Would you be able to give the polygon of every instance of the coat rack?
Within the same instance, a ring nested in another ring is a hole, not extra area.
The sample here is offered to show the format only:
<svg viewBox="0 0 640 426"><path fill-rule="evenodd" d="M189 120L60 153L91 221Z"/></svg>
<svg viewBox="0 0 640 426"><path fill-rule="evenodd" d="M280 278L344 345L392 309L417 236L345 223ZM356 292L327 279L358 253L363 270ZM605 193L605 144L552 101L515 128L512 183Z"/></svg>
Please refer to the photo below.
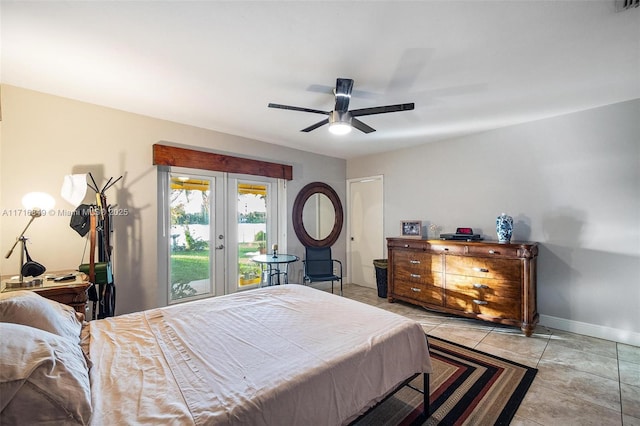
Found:
<svg viewBox="0 0 640 426"><path fill-rule="evenodd" d="M96 192L96 204L90 211L90 242L91 246L89 268L89 280L93 284L89 291L89 299L93 301L92 319L96 319L96 309L98 319L115 316L116 290L112 265L112 249L111 240L112 226L111 207L108 203L105 193L124 176L117 177L114 181L112 176L100 190L91 173L89 172L92 184L87 182L88 187ZM98 261L95 260L96 245L98 250Z"/></svg>

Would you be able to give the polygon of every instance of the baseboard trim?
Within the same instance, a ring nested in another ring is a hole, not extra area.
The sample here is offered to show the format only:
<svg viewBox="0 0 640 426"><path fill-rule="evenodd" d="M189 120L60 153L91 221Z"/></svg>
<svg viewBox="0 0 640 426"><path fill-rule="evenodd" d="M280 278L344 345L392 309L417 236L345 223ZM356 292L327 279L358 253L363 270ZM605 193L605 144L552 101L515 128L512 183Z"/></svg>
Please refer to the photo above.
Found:
<svg viewBox="0 0 640 426"><path fill-rule="evenodd" d="M540 325L561 330L617 342L636 346L640 346L640 333L603 326L544 315L540 315Z"/></svg>

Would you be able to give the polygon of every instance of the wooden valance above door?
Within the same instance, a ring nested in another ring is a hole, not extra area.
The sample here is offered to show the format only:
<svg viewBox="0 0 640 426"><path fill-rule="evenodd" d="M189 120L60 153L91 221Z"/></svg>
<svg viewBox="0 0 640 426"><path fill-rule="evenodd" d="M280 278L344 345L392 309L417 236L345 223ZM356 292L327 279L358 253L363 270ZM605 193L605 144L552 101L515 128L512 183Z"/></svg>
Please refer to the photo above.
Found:
<svg viewBox="0 0 640 426"><path fill-rule="evenodd" d="M292 180L292 166L220 154L159 144L153 144L153 164L157 165L183 167L195 169L252 175L290 180Z"/></svg>

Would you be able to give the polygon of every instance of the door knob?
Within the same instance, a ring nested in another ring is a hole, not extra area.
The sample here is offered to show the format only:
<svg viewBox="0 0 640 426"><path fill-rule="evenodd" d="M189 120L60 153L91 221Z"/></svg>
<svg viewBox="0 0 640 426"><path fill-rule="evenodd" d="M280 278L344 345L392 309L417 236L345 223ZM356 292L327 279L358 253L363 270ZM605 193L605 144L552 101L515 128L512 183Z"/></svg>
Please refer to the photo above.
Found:
<svg viewBox="0 0 640 426"><path fill-rule="evenodd" d="M224 246L225 245L221 244L217 246L216 245L215 249L220 250L224 248Z"/></svg>

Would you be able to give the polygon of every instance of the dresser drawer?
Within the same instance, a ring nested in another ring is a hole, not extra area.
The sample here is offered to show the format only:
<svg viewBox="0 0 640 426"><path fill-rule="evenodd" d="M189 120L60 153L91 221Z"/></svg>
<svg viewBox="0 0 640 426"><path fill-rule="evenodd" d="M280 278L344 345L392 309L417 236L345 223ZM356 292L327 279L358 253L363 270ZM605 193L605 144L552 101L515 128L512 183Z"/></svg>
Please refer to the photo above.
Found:
<svg viewBox="0 0 640 426"><path fill-rule="evenodd" d="M420 270L414 270L416 269L397 267L394 272L394 279L399 280L410 282L418 282L433 283L436 277L440 277L443 273L438 271Z"/></svg>
<svg viewBox="0 0 640 426"><path fill-rule="evenodd" d="M442 257L437 255L433 255L425 253L408 250L396 250L394 253L394 265L397 269L397 271L403 270L409 273L427 273L431 271L442 271Z"/></svg>
<svg viewBox="0 0 640 426"><path fill-rule="evenodd" d="M495 279L479 278L447 274L446 279L446 297L445 306L449 308L498 318L521 319L521 282Z"/></svg>
<svg viewBox="0 0 640 426"><path fill-rule="evenodd" d="M496 257L502 257L517 258L519 253L519 249L517 246L503 245L489 245L484 244L480 245L471 245L467 246L467 254L477 256Z"/></svg>
<svg viewBox="0 0 640 426"><path fill-rule="evenodd" d="M430 241L430 251L435 254L466 254L466 246L459 244L453 244L448 241Z"/></svg>
<svg viewBox="0 0 640 426"><path fill-rule="evenodd" d="M398 296L410 298L425 303L443 306L443 297L442 280L440 275L434 277L433 282L428 284L423 281L415 279L398 279L394 282L393 293Z"/></svg>
<svg viewBox="0 0 640 426"><path fill-rule="evenodd" d="M412 249L414 250L425 251L427 247L426 241L417 239L408 239L388 239L388 248Z"/></svg>
<svg viewBox="0 0 640 426"><path fill-rule="evenodd" d="M431 285L439 287L442 287L442 273L435 271L403 271L402 269L398 269L394 271L394 280L397 282L402 282L410 284L420 284Z"/></svg>
<svg viewBox="0 0 640 426"><path fill-rule="evenodd" d="M491 258L460 256L445 256L446 274L466 275L464 276L491 278L513 281L522 281L522 266L520 260L514 259Z"/></svg>

